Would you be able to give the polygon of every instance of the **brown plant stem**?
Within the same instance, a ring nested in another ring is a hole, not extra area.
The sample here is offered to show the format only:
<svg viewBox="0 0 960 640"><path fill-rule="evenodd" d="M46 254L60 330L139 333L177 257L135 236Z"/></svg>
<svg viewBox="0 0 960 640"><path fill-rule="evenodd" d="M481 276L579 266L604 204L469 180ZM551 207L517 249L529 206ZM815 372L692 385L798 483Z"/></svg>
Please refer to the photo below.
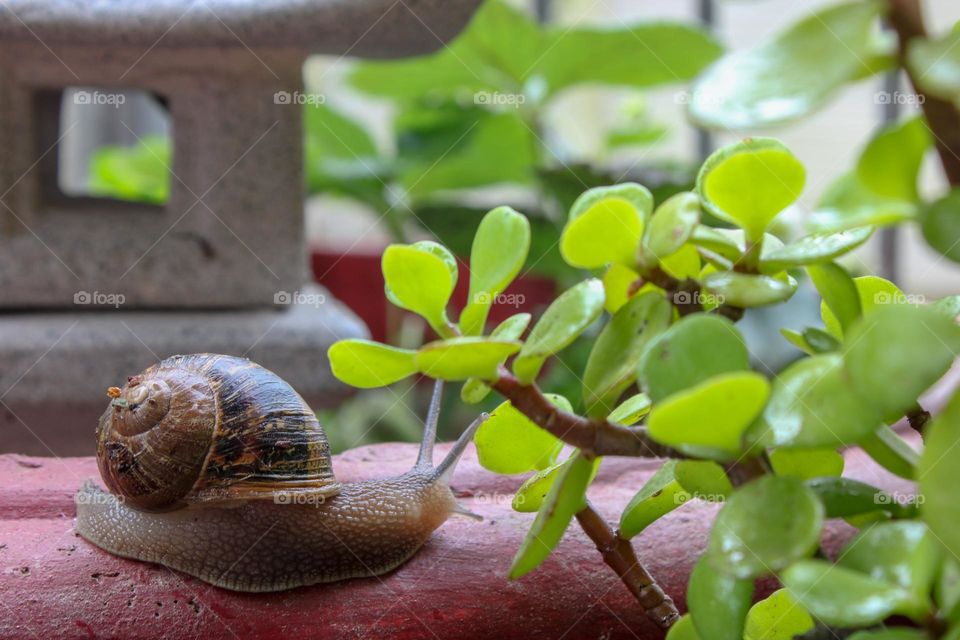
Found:
<svg viewBox="0 0 960 640"><path fill-rule="evenodd" d="M687 457L678 451L653 441L644 429L619 425L603 419L591 419L561 410L546 397L536 385L524 385L504 367L500 368L498 381L492 387L510 401L513 406L536 424L563 441L588 453L598 456L611 455L661 458L665 457L680 458Z"/></svg>
<svg viewBox="0 0 960 640"><path fill-rule="evenodd" d="M960 186L960 112L951 101L925 94L918 86L918 79L906 64L908 47L912 39L928 37L919 0L891 0L888 19L898 38L898 59L900 66L905 69L915 92L921 99L920 103L929 128L933 134L935 145L946 176L951 186Z"/></svg>
<svg viewBox="0 0 960 640"><path fill-rule="evenodd" d="M576 514L578 523L595 544L605 563L615 572L638 601L649 619L663 629L667 629L679 619L679 613L670 597L666 595L653 578L640 563L631 542L619 536L589 502L586 507Z"/></svg>

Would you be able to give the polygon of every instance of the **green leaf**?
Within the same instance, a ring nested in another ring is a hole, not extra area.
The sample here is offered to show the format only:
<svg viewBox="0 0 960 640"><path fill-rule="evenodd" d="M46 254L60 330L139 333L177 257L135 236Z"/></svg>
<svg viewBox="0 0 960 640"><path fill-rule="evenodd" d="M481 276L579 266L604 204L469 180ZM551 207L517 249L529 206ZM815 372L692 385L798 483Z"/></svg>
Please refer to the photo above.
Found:
<svg viewBox="0 0 960 640"><path fill-rule="evenodd" d="M641 360L639 374L644 387L655 404L672 394L694 386L714 376L724 373L749 370L749 356L745 341L737 328L727 319L713 315L695 314L681 319L652 342Z"/></svg>
<svg viewBox="0 0 960 640"><path fill-rule="evenodd" d="M615 313L596 339L587 361L582 381L583 397L590 417L605 416L610 413L618 399L626 388L633 383L637 375L637 366L647 344L669 326L673 316L673 309L662 295L652 292L634 297Z"/></svg>
<svg viewBox="0 0 960 640"><path fill-rule="evenodd" d="M911 219L915 215L917 207L914 203L879 196L861 183L854 172L841 175L828 186L813 212L809 216L808 225L811 229L824 232L837 231L870 225L877 226L888 226Z"/></svg>
<svg viewBox="0 0 960 640"><path fill-rule="evenodd" d="M638 423L640 419L649 412L652 403L649 397L643 393L639 393L632 396L616 407L607 417L608 421L630 426Z"/></svg>
<svg viewBox="0 0 960 640"><path fill-rule="evenodd" d="M881 511L888 513L897 518L915 517L917 510L915 505L901 505L890 493L853 479L840 477L821 477L809 480L807 484L820 498L823 503L827 518L849 517Z"/></svg>
<svg viewBox="0 0 960 640"><path fill-rule="evenodd" d="M766 254L761 259L761 270L768 273L774 273L789 268L826 262L845 254L867 241L872 234L874 228L867 226L834 233L815 233Z"/></svg>
<svg viewBox="0 0 960 640"><path fill-rule="evenodd" d="M547 357L565 348L591 324L593 323L603 310L604 298L603 284L598 279L588 279L562 293L546 310L533 328L513 364L514 373L522 384L528 384L534 380Z"/></svg>
<svg viewBox="0 0 960 640"><path fill-rule="evenodd" d="M398 348L368 340L349 339L337 341L330 347L327 354L333 374L336 378L345 383L358 388L374 388L388 385L415 373L417 369L414 360L416 352Z"/></svg>
<svg viewBox="0 0 960 640"><path fill-rule="evenodd" d="M957 463L960 440L960 394L955 394L945 409L926 430L926 440L918 471L920 493L926 498L922 510L924 518L931 530L955 557L960 552L960 529L957 525L960 520L960 493L956 490L960 483L960 467Z"/></svg>
<svg viewBox="0 0 960 640"><path fill-rule="evenodd" d="M771 464L776 475L790 476L805 479L817 478L825 476L840 476L844 467L844 457L832 448L797 449L777 449L769 454Z"/></svg>
<svg viewBox="0 0 960 640"><path fill-rule="evenodd" d="M583 509L586 503L585 492L592 476L594 465L593 461L578 453L569 465L562 468L540 508L534 521L512 563L508 576L512 580L520 578L536 568L546 559L560 540L573 517L577 512Z"/></svg>
<svg viewBox="0 0 960 640"><path fill-rule="evenodd" d="M546 469L555 463L559 454L563 447L563 442L535 424L508 401L498 406L478 429L474 437L480 464L485 468L496 473L505 474L517 474ZM550 394L549 399L557 406L567 411L572 410L569 402L564 397Z"/></svg>
<svg viewBox="0 0 960 640"><path fill-rule="evenodd" d="M955 624L960 616L960 565L955 558L947 554L943 559L943 565L935 586L934 594L942 616L946 617L951 623Z"/></svg>
<svg viewBox="0 0 960 640"><path fill-rule="evenodd" d="M697 177L697 190L706 209L718 217L744 229L749 239L756 240L762 237L764 231L773 219L799 197L805 183L805 172L803 166L787 147L777 140L770 138L748 138L741 142L721 148L712 154L703 165Z"/></svg>
<svg viewBox="0 0 960 640"><path fill-rule="evenodd" d="M669 198L656 209L644 234L642 245L642 256L645 262L653 264L674 253L687 242L700 221L700 201L696 194L689 192L681 192Z"/></svg>
<svg viewBox="0 0 960 640"><path fill-rule="evenodd" d="M766 378L755 372L735 372L716 376L694 387L674 394L653 407L647 421L649 436L656 441L697 457L734 459L742 450L741 435L762 410L770 391L770 385Z"/></svg>
<svg viewBox="0 0 960 640"><path fill-rule="evenodd" d="M894 474L903 478L913 480L916 476L916 467L920 459L916 452L888 426L882 425L877 431L861 440L859 444L870 457L884 468Z"/></svg>
<svg viewBox="0 0 960 640"><path fill-rule="evenodd" d="M666 640L702 640L697 632L690 614L685 614L675 623L671 626L666 636Z"/></svg>
<svg viewBox="0 0 960 640"><path fill-rule="evenodd" d="M473 377L488 380L496 380L498 366L508 357L519 350L521 345L518 341L479 337L461 337L436 341L426 344L417 351L414 360L418 370L422 373L431 377L451 381L458 381Z"/></svg>
<svg viewBox="0 0 960 640"><path fill-rule="evenodd" d="M842 304L848 307L844 312L850 324L862 315L870 314L876 309L895 304L907 304L907 296L897 287L892 283L882 278L874 276L862 276L852 279L860 302L856 307L859 311L856 316L851 315L854 307L847 285L843 285L847 291L837 291L833 292L837 297L831 301L837 304ZM842 339L849 324L845 324L843 329L834 314L825 295L821 308L821 316L828 332L838 339ZM808 269L813 277L814 269ZM839 300L841 293L845 299Z"/></svg>
<svg viewBox="0 0 960 640"><path fill-rule="evenodd" d="M658 519L682 505L691 497L676 480L675 473L678 460L667 460L630 501L621 516L619 528L621 536L627 539L634 537Z"/></svg>
<svg viewBox="0 0 960 640"><path fill-rule="evenodd" d="M858 395L847 379L842 357L837 354L822 354L802 359L787 367L774 381L770 399L761 417L748 433L747 438L752 444L764 447L836 447L856 442L876 430L883 420L870 402Z"/></svg>
<svg viewBox="0 0 960 640"><path fill-rule="evenodd" d="M472 188L504 183L527 184L532 181L535 160L534 152L537 142L531 130L517 113L491 113L475 109L465 111L456 105L456 118L450 132L430 129L420 132L399 131L399 143L409 139L414 149L410 150L402 143L398 154L404 161L397 179L409 198L415 202L427 200L439 192ZM443 145L437 150L439 139L443 139Z"/></svg>
<svg viewBox="0 0 960 640"><path fill-rule="evenodd" d="M732 493L733 487L723 467L716 463L708 460L680 460L677 465L674 472L675 478L682 488L693 497L712 502L722 502Z"/></svg>
<svg viewBox="0 0 960 640"><path fill-rule="evenodd" d="M512 503L512 507L515 511L525 513L535 512L539 510L561 468L571 463L572 458L556 463L551 466L536 473L525 480L514 496Z"/></svg>
<svg viewBox="0 0 960 640"><path fill-rule="evenodd" d="M690 80L722 52L722 48L707 34L694 26L661 22L628 24L616 29L574 28L564 25L549 29L543 49L543 57L536 66L535 73L542 75L551 94L575 84L607 84L641 88ZM502 46L509 47L514 43L505 41Z"/></svg>
<svg viewBox="0 0 960 640"><path fill-rule="evenodd" d="M817 353L806 341L803 334L786 328L781 328L780 331L781 335L791 344L800 350L810 355L813 355Z"/></svg>
<svg viewBox="0 0 960 640"><path fill-rule="evenodd" d="M440 245L430 242L424 242L413 245L390 244L385 250L382 259L382 268L388 298L396 305L419 314L427 320L437 333L444 336L449 334L445 309L457 280L457 271L455 259Z"/></svg>
<svg viewBox="0 0 960 640"><path fill-rule="evenodd" d="M389 179L385 162L379 155L377 147L371 136L360 124L327 105L317 103L305 105L303 110L304 146L304 166L307 185L309 193L332 193L358 199L379 208L389 206L384 204L384 182Z"/></svg>
<svg viewBox="0 0 960 640"><path fill-rule="evenodd" d="M856 169L856 177L862 185L879 197L911 202L918 200L917 179L923 158L932 143L932 137L922 117L917 116L887 125L871 139L859 158Z"/></svg>
<svg viewBox="0 0 960 640"><path fill-rule="evenodd" d="M518 313L508 318L502 322L491 332L490 337L505 340L519 340L529 324L532 316L528 313ZM491 389L487 384L477 378L471 378L465 382L461 390L461 399L467 403L474 404L481 402L489 393Z"/></svg>
<svg viewBox="0 0 960 640"><path fill-rule="evenodd" d="M924 614L924 603L906 589L871 577L862 573L820 560L803 560L791 566L781 574L780 578L793 597L813 615L827 624L844 627L862 627L877 623L895 613L900 613L917 619Z"/></svg>
<svg viewBox="0 0 960 640"><path fill-rule="evenodd" d="M467 303L460 318L461 331L466 335L478 335L482 333L488 312L496 298L515 278L526 260L530 245L530 225L526 217L509 207L502 206L494 209L484 216L475 234L470 257L470 283Z"/></svg>
<svg viewBox="0 0 960 640"><path fill-rule="evenodd" d="M642 185L632 182L627 182L615 185L595 187L582 193L574 202L570 209L568 216L568 222L574 220L582 215L599 203L611 199L622 199L632 204L640 215L644 226L649 219L653 209L654 199L650 191Z"/></svg>
<svg viewBox="0 0 960 640"><path fill-rule="evenodd" d="M690 239L691 243L708 251L727 259L732 263L736 263L741 259L743 248L737 238L732 236L734 230L713 228L702 224L696 227Z"/></svg>
<svg viewBox="0 0 960 640"><path fill-rule="evenodd" d="M711 533L706 556L713 567L732 576L743 579L755 578L783 568L798 559L809 555L818 543L823 517L823 508L816 496L799 479L777 476L765 476L740 487L731 497L718 515Z"/></svg>
<svg viewBox="0 0 960 640"><path fill-rule="evenodd" d="M810 630L814 627L814 619L794 600L786 589L780 589L751 607L747 615L743 640L789 640Z"/></svg>
<svg viewBox="0 0 960 640"><path fill-rule="evenodd" d="M778 124L804 116L821 106L843 86L867 73L881 72L889 65L875 62L873 35L877 17L881 15L884 5L879 2L851 2L826 8L794 24L787 30L755 47L728 55L708 69L695 84L690 109L691 118L705 126L726 129L744 129Z"/></svg>
<svg viewBox="0 0 960 640"><path fill-rule="evenodd" d="M563 230L560 247L561 254L566 262L573 266L585 268L599 268L611 263L630 265L635 263L637 250L643 230L645 215L625 198L611 196L599 200L576 217L572 217Z"/></svg>
<svg viewBox="0 0 960 640"><path fill-rule="evenodd" d="M879 309L863 318L850 329L844 356L845 371L855 391L885 414L904 413L913 406L919 395L945 374L953 362L960 347L960 328L950 319L929 309L917 308L907 305L895 305Z"/></svg>
<svg viewBox="0 0 960 640"><path fill-rule="evenodd" d="M709 273L702 281L703 287L715 296L718 304L729 304L745 308L758 307L782 302L789 299L797 289L797 281L790 276L785 274L779 277L741 273L732 271Z"/></svg>
<svg viewBox="0 0 960 640"><path fill-rule="evenodd" d="M752 580L741 580L716 570L702 557L694 566L690 576L687 592L687 604L695 626L701 636L715 640L743 640L745 620L750 607L754 586Z"/></svg>
<svg viewBox="0 0 960 640"><path fill-rule="evenodd" d="M856 284L844 268L834 263L807 266L807 271L814 285L822 297L825 310L820 313L826 322L828 311L833 318L835 327L831 332L834 337L841 338L843 334L861 315L860 293Z"/></svg>
<svg viewBox="0 0 960 640"><path fill-rule="evenodd" d="M921 229L928 244L941 254L954 262L960 262L960 189L954 189L944 197L926 206L921 212Z"/></svg>
<svg viewBox="0 0 960 640"><path fill-rule="evenodd" d="M952 295L940 299L936 301L931 305L931 309L955 321L960 321L960 295Z"/></svg>
<svg viewBox="0 0 960 640"><path fill-rule="evenodd" d="M957 46L960 41L960 33L955 30L938 39L917 38L910 40L907 52L907 64L921 89L933 96L955 101L960 97L960 47Z"/></svg>
<svg viewBox="0 0 960 640"><path fill-rule="evenodd" d="M166 203L169 197L172 160L172 145L169 138L162 136L145 136L134 146L104 146L96 150L90 161L90 194L130 201L160 204Z"/></svg>
<svg viewBox="0 0 960 640"><path fill-rule="evenodd" d="M936 541L923 522L901 520L903 521L876 524L860 532L845 548L838 560L838 565L866 574L875 579L899 586L914 593L918 599L923 600L927 598L941 563L939 549Z"/></svg>
<svg viewBox="0 0 960 640"><path fill-rule="evenodd" d="M842 344L830 334L825 331L811 327L804 330L803 335L804 341L811 349L814 354L827 353L838 351Z"/></svg>

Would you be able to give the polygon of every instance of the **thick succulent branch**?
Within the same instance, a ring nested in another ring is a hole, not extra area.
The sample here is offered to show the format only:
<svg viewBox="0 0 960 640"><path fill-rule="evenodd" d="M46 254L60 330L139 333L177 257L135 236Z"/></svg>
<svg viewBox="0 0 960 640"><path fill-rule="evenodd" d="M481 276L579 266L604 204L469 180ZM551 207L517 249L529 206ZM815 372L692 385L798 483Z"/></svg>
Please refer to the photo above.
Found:
<svg viewBox="0 0 960 640"><path fill-rule="evenodd" d="M524 385L505 368L501 368L498 381L492 387L510 401L513 406L536 424L566 443L598 456L611 455L638 457L666 457L681 458L685 456L676 450L653 441L644 429L619 425L602 419L591 419L561 410L548 399L536 385Z"/></svg>
<svg viewBox="0 0 960 640"><path fill-rule="evenodd" d="M920 102L928 125L933 135L936 148L949 183L953 186L960 186L960 112L951 101L925 94L917 84L918 79L906 64L907 49L911 40L926 37L927 33L919 0L891 0L890 6L889 21L898 36L898 59L900 64L906 71L916 94L922 98Z"/></svg>
<svg viewBox="0 0 960 640"><path fill-rule="evenodd" d="M586 507L576 515L579 524L595 544L604 561L620 578L637 599L648 617L662 629L667 629L679 618L679 614L671 598L665 594L653 578L640 563L631 543L616 533L588 501Z"/></svg>

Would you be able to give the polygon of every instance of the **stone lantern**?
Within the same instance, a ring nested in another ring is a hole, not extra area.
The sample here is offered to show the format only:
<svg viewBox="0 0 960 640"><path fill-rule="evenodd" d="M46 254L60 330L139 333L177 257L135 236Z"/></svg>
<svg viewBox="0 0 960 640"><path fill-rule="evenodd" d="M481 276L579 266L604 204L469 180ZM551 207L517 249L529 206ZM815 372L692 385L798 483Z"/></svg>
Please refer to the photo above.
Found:
<svg viewBox="0 0 960 640"><path fill-rule="evenodd" d="M283 376L316 407L332 405L345 391L330 377L325 351L337 338L365 335L365 327L344 307L309 282L304 237L302 142L303 63L309 54L392 57L427 53L440 47L463 27L480 0L9 0L0 9L0 270L0 451L66 455L90 452L96 419L106 405L104 389L158 359L176 353L209 351L248 356ZM168 200L154 205L67 194L59 179L61 142L70 127L84 124L65 122L64 95L80 106L109 104L130 89L147 93L169 114L173 150Z"/></svg>

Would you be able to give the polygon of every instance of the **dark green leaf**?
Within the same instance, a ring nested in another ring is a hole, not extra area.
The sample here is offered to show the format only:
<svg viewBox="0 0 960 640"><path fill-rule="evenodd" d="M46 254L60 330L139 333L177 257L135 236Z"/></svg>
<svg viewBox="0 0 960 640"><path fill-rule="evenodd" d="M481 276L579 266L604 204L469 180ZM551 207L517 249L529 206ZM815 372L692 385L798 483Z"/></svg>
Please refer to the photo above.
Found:
<svg viewBox="0 0 960 640"><path fill-rule="evenodd" d="M678 460L667 460L630 501L621 516L619 528L621 536L627 539L634 537L655 521L683 504L690 499L689 493L685 491L676 479L675 472Z"/></svg>
<svg viewBox="0 0 960 640"><path fill-rule="evenodd" d="M846 344L844 357L845 371L855 391L884 413L904 413L913 406L919 395L946 373L960 349L960 328L951 320L931 310L904 305L883 307L867 315L851 328Z"/></svg>
<svg viewBox="0 0 960 640"><path fill-rule="evenodd" d="M921 493L925 498L922 515L932 531L955 557L960 552L960 529L957 525L960 520L960 492L956 491L960 484L960 466L957 462L960 442L960 394L956 394L944 410L927 429L926 441L918 472Z"/></svg>
<svg viewBox="0 0 960 640"><path fill-rule="evenodd" d="M917 512L916 505L900 505L893 495L877 488L850 478L836 477L822 477L809 480L806 484L821 498L828 518L849 517L880 511L884 511L896 517L915 517Z"/></svg>
<svg viewBox="0 0 960 640"><path fill-rule="evenodd" d="M546 559L560 540L575 514L584 508L586 503L585 492L592 476L594 465L593 461L578 453L568 467L564 466L551 487L538 512L535 520L513 560L508 576L512 580L520 578L536 568Z"/></svg>
<svg viewBox="0 0 960 640"><path fill-rule="evenodd" d="M916 477L916 467L919 462L919 456L903 439L887 426L883 425L874 433L861 440L859 444L870 457L884 468L898 476L911 480Z"/></svg>
<svg viewBox="0 0 960 640"><path fill-rule="evenodd" d="M701 636L713 640L743 640L745 620L750 607L753 591L753 581L737 579L715 569L702 557L695 565L691 573L687 593L687 603L695 626Z"/></svg>
<svg viewBox="0 0 960 640"><path fill-rule="evenodd" d="M909 590L922 600L927 598L941 562L940 551L936 541L923 522L901 520L897 522L880 523L863 530L847 545L838 560L838 565L867 574L872 577Z"/></svg>
<svg viewBox="0 0 960 640"><path fill-rule="evenodd" d="M869 239L873 231L872 227L867 226L834 233L816 233L765 254L761 261L761 269L771 274L785 269L829 261L848 252L861 245Z"/></svg>
<svg viewBox="0 0 960 640"><path fill-rule="evenodd" d="M888 64L874 62L870 67L864 61L874 61L873 32L884 5L879 2L851 2L823 9L756 47L730 54L711 67L695 85L690 111L693 119L704 125L724 129L742 129L776 124L804 116L820 106L845 84L862 76L865 72L876 73L885 69Z"/></svg>
<svg viewBox="0 0 960 640"><path fill-rule="evenodd" d="M547 309L533 328L513 364L514 373L522 383L532 382L539 372L546 358L566 347L591 324L593 323L603 310L604 292L602 283L596 279L589 279L578 284L561 294Z"/></svg>
<svg viewBox="0 0 960 640"><path fill-rule="evenodd" d="M775 378L770 399L760 419L750 430L747 437L750 442L765 447L836 447L857 442L877 429L883 421L870 402L858 395L847 380L842 357L837 354L823 354L802 359L789 366Z"/></svg>
<svg viewBox="0 0 960 640"><path fill-rule="evenodd" d="M954 262L960 262L960 190L955 189L944 197L926 206L921 212L921 227L924 236L928 243L941 254Z"/></svg>
<svg viewBox="0 0 960 640"><path fill-rule="evenodd" d="M653 291L633 298L616 312L598 336L588 358L583 377L583 396L589 416L605 416L610 413L621 394L636 379L637 366L647 344L668 327L672 319L672 308L663 296Z"/></svg>
<svg viewBox="0 0 960 640"><path fill-rule="evenodd" d="M797 281L785 273L777 277L749 274L729 271L711 273L704 277L702 283L704 288L715 296L717 304L729 304L745 308L764 306L785 301L791 297L797 288Z"/></svg>
<svg viewBox="0 0 960 640"><path fill-rule="evenodd" d="M655 404L677 391L691 387L719 374L750 369L749 357L744 339L737 328L727 319L710 315L695 314L681 319L652 342L641 360L639 374L645 388Z"/></svg>
<svg viewBox="0 0 960 640"><path fill-rule="evenodd" d="M823 520L823 508L815 494L798 479L778 476L766 476L740 487L731 497L718 515L711 534L706 556L713 567L737 578L750 579L784 568L794 561L810 554L817 545Z"/></svg>
<svg viewBox="0 0 960 640"><path fill-rule="evenodd" d="M925 603L906 589L871 577L865 574L820 560L804 560L794 564L781 574L781 580L794 598L825 623L842 627L862 627L877 623L896 612L920 619L926 612Z"/></svg>
<svg viewBox="0 0 960 640"><path fill-rule="evenodd" d="M838 337L842 336L842 332L847 330L861 315L860 299L857 286L844 268L834 263L807 266L807 271L814 285L822 297L824 305L830 310L837 321L841 330Z"/></svg>

